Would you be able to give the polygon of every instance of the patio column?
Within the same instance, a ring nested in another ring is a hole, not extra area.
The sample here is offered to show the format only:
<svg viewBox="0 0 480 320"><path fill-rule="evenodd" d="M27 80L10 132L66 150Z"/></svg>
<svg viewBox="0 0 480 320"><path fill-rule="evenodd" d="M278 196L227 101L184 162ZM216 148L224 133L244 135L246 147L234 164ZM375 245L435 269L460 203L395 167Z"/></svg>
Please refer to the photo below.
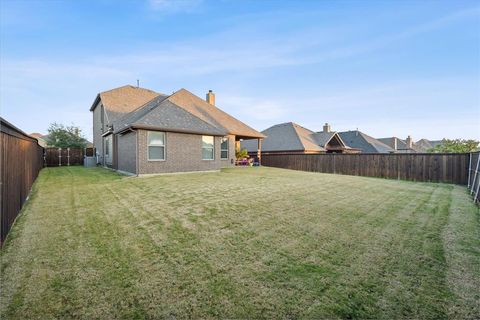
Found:
<svg viewBox="0 0 480 320"><path fill-rule="evenodd" d="M259 137L257 140L257 157L259 165L261 165L261 140Z"/></svg>

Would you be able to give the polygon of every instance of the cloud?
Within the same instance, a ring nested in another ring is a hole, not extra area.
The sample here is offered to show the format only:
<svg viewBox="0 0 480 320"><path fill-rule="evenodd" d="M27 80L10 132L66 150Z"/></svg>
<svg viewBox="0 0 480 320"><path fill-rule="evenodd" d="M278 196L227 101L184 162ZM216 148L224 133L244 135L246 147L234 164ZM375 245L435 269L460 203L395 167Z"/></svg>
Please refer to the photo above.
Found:
<svg viewBox="0 0 480 320"><path fill-rule="evenodd" d="M448 15L442 18L411 27L403 31L365 41L357 38L353 45L344 45L333 38L341 38L334 30L300 30L293 28L287 34L265 29L257 30L254 23L241 20L241 25L217 33L182 41L154 43L140 47L130 45L126 49L69 62L51 58L22 59L2 57L0 78L2 93L0 99L3 113L12 118L24 108L33 104L37 110L42 110L42 121L47 123L71 112L73 118L81 120L85 132L90 133L88 121L90 114L85 110L85 117L75 113L88 109L97 91L135 82L139 78L148 87L166 92L184 86L190 89L195 81L203 86L227 78L229 83L235 82L235 77L248 77L250 73L261 79L264 70L324 63L359 56L389 47L392 43L402 41L446 26L458 20L480 15L479 8L473 8ZM460 92L473 92L468 83L451 79L439 84L430 81L418 83L407 78L404 83L391 83L387 85L362 87L356 83L356 90L349 90L343 86L341 92L318 93L307 89L293 98L286 92L264 93L239 96L237 91L226 85L222 94L222 108L255 127L262 129L279 122L296 121L318 131L324 121L345 125L346 130L358 125L364 128L372 118L383 120L382 126L391 119L402 121L417 121L403 112L403 109L414 110L414 114L423 116L424 127L433 126L440 113L448 117L452 112L448 108L477 111L472 117L479 116L478 109L467 104L478 100L478 96L466 96ZM160 12L181 12L198 8L202 1L150 1L151 9ZM32 129L40 120L31 118ZM440 112L434 110L436 106L444 110ZM348 42L348 32L341 30L345 35ZM479 84L477 79L469 82ZM236 95L226 94L235 91Z"/></svg>
<svg viewBox="0 0 480 320"><path fill-rule="evenodd" d="M268 99L256 99L249 97L224 94L226 95L222 95L222 108L228 109L232 114L235 113L240 118L250 118L254 120L267 121L272 122L277 121L289 113L287 106L283 105L281 101Z"/></svg>

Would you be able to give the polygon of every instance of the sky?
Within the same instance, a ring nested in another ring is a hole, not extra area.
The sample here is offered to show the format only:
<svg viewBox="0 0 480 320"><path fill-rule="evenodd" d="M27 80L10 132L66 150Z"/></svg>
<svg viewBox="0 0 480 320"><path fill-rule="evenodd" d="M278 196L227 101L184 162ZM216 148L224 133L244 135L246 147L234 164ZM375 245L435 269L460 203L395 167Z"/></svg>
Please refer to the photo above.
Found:
<svg viewBox="0 0 480 320"><path fill-rule="evenodd" d="M476 1L312 1L209 1L205 0L85 1L23 1L1 0L0 7L0 115L26 132L47 133L48 125L53 122L78 125L89 140L92 136L92 115L89 110L97 93L128 84L135 85L138 79L141 86L167 95L184 87L203 99L208 90L214 90L218 107L258 130L263 130L275 124L291 121L318 132L327 121L335 131L359 130L377 138L395 136L403 138L410 134L413 139L480 138L480 3Z"/></svg>

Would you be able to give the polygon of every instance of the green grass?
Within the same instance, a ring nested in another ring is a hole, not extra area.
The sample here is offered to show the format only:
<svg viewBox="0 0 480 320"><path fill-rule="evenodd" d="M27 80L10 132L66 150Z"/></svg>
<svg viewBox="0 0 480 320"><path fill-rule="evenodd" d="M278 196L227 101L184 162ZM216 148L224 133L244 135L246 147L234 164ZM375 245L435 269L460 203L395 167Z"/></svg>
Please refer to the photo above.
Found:
<svg viewBox="0 0 480 320"><path fill-rule="evenodd" d="M109 318L337 318L413 319L474 318L480 314L480 229L479 212L464 187L444 184L415 183L380 179L301 172L269 168L246 168L230 169L217 173L200 173L139 178L125 177L106 170L62 167L43 169L22 214L14 226L1 253L0 319Z"/></svg>

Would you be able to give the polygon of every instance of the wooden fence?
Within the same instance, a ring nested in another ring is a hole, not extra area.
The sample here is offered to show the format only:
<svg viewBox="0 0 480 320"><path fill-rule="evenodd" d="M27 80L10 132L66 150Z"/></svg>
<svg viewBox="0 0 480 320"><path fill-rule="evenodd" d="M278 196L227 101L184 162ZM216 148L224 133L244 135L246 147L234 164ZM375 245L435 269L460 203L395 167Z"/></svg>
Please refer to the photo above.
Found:
<svg viewBox="0 0 480 320"><path fill-rule="evenodd" d="M1 119L0 128L0 156L0 179L1 197L0 201L1 211L0 244L3 242L15 219L19 213L30 192L32 185L43 165L43 148L38 145L38 141L31 137L2 118Z"/></svg>
<svg viewBox="0 0 480 320"><path fill-rule="evenodd" d="M476 203L480 203L480 152L476 152L474 153L470 153L469 167L468 174L468 182L467 186L470 192L473 196Z"/></svg>
<svg viewBox="0 0 480 320"><path fill-rule="evenodd" d="M439 154L430 153L426 154L294 154L282 155L278 154L262 155L262 165L297 170L328 173L386 178L416 181L452 183L457 184L467 185L468 182L469 154Z"/></svg>
<svg viewBox="0 0 480 320"><path fill-rule="evenodd" d="M83 165L85 155L86 151L84 148L45 148L45 166L51 167L52 166L62 166L79 165Z"/></svg>

